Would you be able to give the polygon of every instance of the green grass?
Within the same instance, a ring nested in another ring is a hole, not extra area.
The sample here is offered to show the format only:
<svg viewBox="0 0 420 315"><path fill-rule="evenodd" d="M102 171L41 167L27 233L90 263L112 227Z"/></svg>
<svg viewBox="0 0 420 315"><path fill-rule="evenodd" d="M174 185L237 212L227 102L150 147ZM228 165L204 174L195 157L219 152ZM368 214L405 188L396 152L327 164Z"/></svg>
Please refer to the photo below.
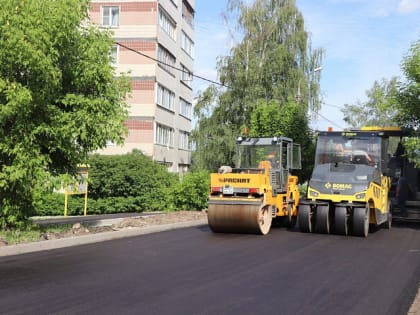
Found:
<svg viewBox="0 0 420 315"><path fill-rule="evenodd" d="M57 233L64 232L71 229L72 225L66 224L64 225L50 225L46 226L32 225L28 226L25 230L13 229L15 230L0 230L0 240L7 241L9 245L18 244L23 243L36 242L40 240L40 236L44 233Z"/></svg>

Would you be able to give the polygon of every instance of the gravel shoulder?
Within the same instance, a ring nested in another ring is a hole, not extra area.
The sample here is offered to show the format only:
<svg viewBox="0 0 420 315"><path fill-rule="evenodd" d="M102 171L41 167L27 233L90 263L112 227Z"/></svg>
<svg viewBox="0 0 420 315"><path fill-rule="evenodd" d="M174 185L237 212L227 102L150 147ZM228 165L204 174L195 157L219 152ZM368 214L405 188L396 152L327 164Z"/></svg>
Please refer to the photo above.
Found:
<svg viewBox="0 0 420 315"><path fill-rule="evenodd" d="M139 216L123 218L116 223L91 226L86 226L85 224L77 223L73 224L71 229L58 233L44 233L40 235L40 241L47 240L59 239L76 236L96 234L106 232L114 232L129 229L145 228L153 226L158 226L178 223L182 222L199 221L207 220L207 213L204 211L178 211L174 212L150 214L146 216Z"/></svg>
<svg viewBox="0 0 420 315"><path fill-rule="evenodd" d="M172 229L203 224L207 224L207 215L206 211L177 211L175 212L167 212L149 214L116 219L100 221L100 224L92 225L83 221L83 216L79 222L73 220L69 228L59 232L46 228L46 232L40 233L38 241L22 242L10 244L0 237L0 256L5 256L30 252L85 244L138 235L157 232Z"/></svg>

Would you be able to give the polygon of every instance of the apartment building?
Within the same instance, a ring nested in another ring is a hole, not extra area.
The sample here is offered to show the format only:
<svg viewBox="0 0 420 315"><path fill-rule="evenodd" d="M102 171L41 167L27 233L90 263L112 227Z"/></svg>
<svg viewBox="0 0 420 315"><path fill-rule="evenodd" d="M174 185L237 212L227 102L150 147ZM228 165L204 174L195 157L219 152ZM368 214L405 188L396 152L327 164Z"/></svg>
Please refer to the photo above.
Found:
<svg viewBox="0 0 420 315"><path fill-rule="evenodd" d="M92 21L101 27L112 29L116 44L113 51L116 73L129 72L132 79L132 92L128 102L130 106L129 119L125 122L129 132L122 147L111 143L99 153L106 154L123 154L138 149L158 162L165 164L170 171L182 173L188 169L190 164L190 134L192 126L192 77L194 58L194 12L195 0L92 0L90 15Z"/></svg>

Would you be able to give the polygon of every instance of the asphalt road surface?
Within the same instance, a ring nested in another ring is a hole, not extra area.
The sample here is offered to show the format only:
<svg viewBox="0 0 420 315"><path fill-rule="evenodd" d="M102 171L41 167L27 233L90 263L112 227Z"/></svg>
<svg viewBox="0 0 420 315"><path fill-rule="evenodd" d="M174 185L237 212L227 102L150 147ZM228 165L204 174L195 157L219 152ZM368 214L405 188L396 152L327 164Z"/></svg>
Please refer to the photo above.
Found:
<svg viewBox="0 0 420 315"><path fill-rule="evenodd" d="M272 229L268 236L228 234L212 234L206 225L95 244L0 258L0 314L238 314L370 314L406 314L417 290L420 278L420 235L419 226L401 226L388 230L382 229L370 234L367 239L334 235L304 234L295 229L290 231L283 228Z"/></svg>

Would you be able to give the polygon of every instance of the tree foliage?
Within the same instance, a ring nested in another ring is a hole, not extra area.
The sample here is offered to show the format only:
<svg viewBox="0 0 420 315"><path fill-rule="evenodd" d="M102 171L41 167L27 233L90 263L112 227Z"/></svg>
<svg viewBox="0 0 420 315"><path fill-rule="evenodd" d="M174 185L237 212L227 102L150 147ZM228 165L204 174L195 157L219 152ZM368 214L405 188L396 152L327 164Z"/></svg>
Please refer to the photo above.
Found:
<svg viewBox="0 0 420 315"><path fill-rule="evenodd" d="M419 149L420 145L419 135L420 131L420 39L412 44L407 54L403 59L401 67L405 77L402 82L394 77L389 80L383 79L379 82L375 81L373 87L366 92L368 99L365 103L359 102L354 105L346 105L342 111L344 114L344 120L352 127L360 127L366 125L386 126L393 125L399 126L412 132L409 138L404 139L407 156L416 164L420 166L420 153Z"/></svg>
<svg viewBox="0 0 420 315"><path fill-rule="evenodd" d="M275 100L278 112L282 112L282 104L288 104L296 100L304 115L310 110L316 111L319 107L319 72L313 71L321 65L322 50L312 50L308 34L304 28L304 20L293 0L256 0L250 5L241 0L229 0L228 5L228 18L237 18L236 32L241 36L241 41L232 48L228 56L220 57L217 66L220 80L227 88L219 88L212 86L199 95L195 112L197 119L197 126L193 133L196 149L193 158L194 164L212 171L221 165L233 163L234 139L245 128L252 129L252 115L261 105ZM288 118L284 116L279 126L273 123L275 134L279 134ZM292 122L301 128L307 129L307 119ZM291 134L294 139L298 134ZM261 130L255 126L254 130Z"/></svg>
<svg viewBox="0 0 420 315"><path fill-rule="evenodd" d="M417 42L413 43L409 50L408 54L404 58L402 64L402 69L406 79L405 82L401 82L398 96L399 106L399 110L398 119L403 126L419 129L420 127L420 39Z"/></svg>
<svg viewBox="0 0 420 315"><path fill-rule="evenodd" d="M398 82L396 77L391 78L393 79L388 80L384 78L380 81L375 81L371 89L366 91L366 95L368 99L365 103L359 101L353 105L345 104L342 110L345 122L352 127L356 128L364 126L393 126L397 125L396 116L398 112L398 106L396 98L398 90Z"/></svg>
<svg viewBox="0 0 420 315"><path fill-rule="evenodd" d="M294 101L284 104L280 104L275 99L268 102L260 101L251 116L251 127L249 131L249 136L283 136L292 138L295 143L301 146L302 161L305 161L302 165L302 170L296 173L303 182L310 177L312 170L315 149L314 136L308 124L308 118L305 109Z"/></svg>
<svg viewBox="0 0 420 315"><path fill-rule="evenodd" d="M105 146L107 141L121 142L125 133L124 123L127 106L123 100L129 90L129 82L125 77L115 78L110 61L112 43L110 34L99 30L88 23L89 0L0 0L0 103L0 227L17 225L33 211L34 194L45 179L46 170L53 174L74 172L78 163L84 163L89 152Z"/></svg>
<svg viewBox="0 0 420 315"><path fill-rule="evenodd" d="M207 208L208 204L208 200L210 183L210 177L208 172L202 170L202 171L193 172L185 174L181 179L177 185L172 189L169 195L168 204L170 204L173 209L178 210L201 210Z"/></svg>
<svg viewBox="0 0 420 315"><path fill-rule="evenodd" d="M400 84L398 96L399 111L397 117L397 119L402 126L410 128L412 131L412 137L406 140L405 146L407 150L408 157L420 168L420 40L418 40L412 44L407 55L403 58L402 67L403 73L405 74L406 80Z"/></svg>

